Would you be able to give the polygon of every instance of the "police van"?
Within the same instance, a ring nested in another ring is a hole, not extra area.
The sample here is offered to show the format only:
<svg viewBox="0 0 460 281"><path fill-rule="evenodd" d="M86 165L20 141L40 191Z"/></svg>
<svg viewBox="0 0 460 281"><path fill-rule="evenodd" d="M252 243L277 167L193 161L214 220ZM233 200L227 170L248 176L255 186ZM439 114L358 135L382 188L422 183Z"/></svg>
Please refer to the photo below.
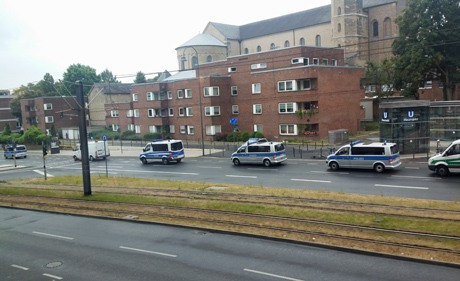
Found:
<svg viewBox="0 0 460 281"><path fill-rule="evenodd" d="M334 153L328 156L326 160L327 167L331 168L333 170L337 170L340 168L349 168L372 169L380 173L387 169L394 169L401 165L399 148L396 143L379 142L375 143L365 144L359 141L355 141L343 146Z"/></svg>
<svg viewBox="0 0 460 281"><path fill-rule="evenodd" d="M287 160L287 158L284 144L280 142L263 142L255 141L253 142L249 142L245 145L241 146L237 151L232 154L231 159L234 165L238 166L243 163L262 164L268 168L272 163L279 164Z"/></svg>
<svg viewBox="0 0 460 281"><path fill-rule="evenodd" d="M438 176L445 176L449 174L452 169L460 170L460 140L457 140L452 143L443 151L429 158L428 163L428 167L430 170L435 171Z"/></svg>
<svg viewBox="0 0 460 281"><path fill-rule="evenodd" d="M12 145L6 145L4 151L4 158L6 159L10 158L13 159L14 157L17 158L26 158L27 156L27 149L25 145L16 145L16 147L15 147Z"/></svg>
<svg viewBox="0 0 460 281"><path fill-rule="evenodd" d="M143 150L139 157L143 164L147 164L149 160L161 160L163 164L167 164L172 161L178 162L179 163L185 156L183 144L181 140L176 140L170 139L166 140L162 139L157 139L159 140L154 140L146 145Z"/></svg>

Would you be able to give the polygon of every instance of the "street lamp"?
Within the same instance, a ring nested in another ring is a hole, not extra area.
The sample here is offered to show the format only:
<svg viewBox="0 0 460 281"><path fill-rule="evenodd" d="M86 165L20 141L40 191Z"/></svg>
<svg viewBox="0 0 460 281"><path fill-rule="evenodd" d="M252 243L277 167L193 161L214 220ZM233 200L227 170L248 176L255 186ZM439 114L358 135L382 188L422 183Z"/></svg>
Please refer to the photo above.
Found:
<svg viewBox="0 0 460 281"><path fill-rule="evenodd" d="M200 112L201 132L201 143L202 153L203 157L205 155L204 146L204 136L203 121L202 102L201 92L200 79L198 68L198 53L196 49L192 46L188 46L183 50L183 54L181 60L183 68L185 68L185 63L187 60L185 56L185 51L189 48L193 49L195 52L197 60L196 69L195 67L196 73L196 77L198 78L199 92L199 100ZM193 63L193 58L192 61L192 70L194 67Z"/></svg>

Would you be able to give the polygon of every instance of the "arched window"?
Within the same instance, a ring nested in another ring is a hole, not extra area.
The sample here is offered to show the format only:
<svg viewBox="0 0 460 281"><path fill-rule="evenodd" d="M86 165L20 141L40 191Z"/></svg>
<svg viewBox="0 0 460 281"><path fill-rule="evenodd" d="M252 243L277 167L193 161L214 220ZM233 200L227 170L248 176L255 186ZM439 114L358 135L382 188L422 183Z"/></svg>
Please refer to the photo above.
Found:
<svg viewBox="0 0 460 281"><path fill-rule="evenodd" d="M337 47L340 48L341 48L341 44L338 44Z"/></svg>
<svg viewBox="0 0 460 281"><path fill-rule="evenodd" d="M319 35L316 36L316 40L315 43L316 41L316 46L321 46L321 36Z"/></svg>
<svg viewBox="0 0 460 281"><path fill-rule="evenodd" d="M213 56L209 55L207 57L207 62L212 62L212 57Z"/></svg>
<svg viewBox="0 0 460 281"><path fill-rule="evenodd" d="M248 48L245 48L244 50L244 54L248 54L249 53Z"/></svg>
<svg viewBox="0 0 460 281"><path fill-rule="evenodd" d="M259 46L261 45L257 46L257 52L261 52L261 46Z"/></svg>
<svg viewBox="0 0 460 281"><path fill-rule="evenodd" d="M337 14L340 15L341 15L341 7L338 7L338 9Z"/></svg>
<svg viewBox="0 0 460 281"><path fill-rule="evenodd" d="M373 39L378 39L379 35L378 26L378 22L376 21L374 21L372 25L373 27L372 34L373 34L372 38L373 36Z"/></svg>
<svg viewBox="0 0 460 281"><path fill-rule="evenodd" d="M391 19L387 17L388 18L385 18L383 25L384 36L385 38L390 37L391 37L392 33L391 23Z"/></svg>
<svg viewBox="0 0 460 281"><path fill-rule="evenodd" d="M286 39L284 46L286 47L290 47L290 42L287 40Z"/></svg>
<svg viewBox="0 0 460 281"><path fill-rule="evenodd" d="M275 45L276 44L272 43L270 45L270 50L271 50L275 49Z"/></svg>
<svg viewBox="0 0 460 281"><path fill-rule="evenodd" d="M301 46L305 46L305 39L304 38L300 38L300 44Z"/></svg>
<svg viewBox="0 0 460 281"><path fill-rule="evenodd" d="M196 69L195 68L198 63L198 58L195 56L193 56L192 59L192 69Z"/></svg>
<svg viewBox="0 0 460 281"><path fill-rule="evenodd" d="M341 32L341 24L339 23L337 27L337 31L340 32Z"/></svg>

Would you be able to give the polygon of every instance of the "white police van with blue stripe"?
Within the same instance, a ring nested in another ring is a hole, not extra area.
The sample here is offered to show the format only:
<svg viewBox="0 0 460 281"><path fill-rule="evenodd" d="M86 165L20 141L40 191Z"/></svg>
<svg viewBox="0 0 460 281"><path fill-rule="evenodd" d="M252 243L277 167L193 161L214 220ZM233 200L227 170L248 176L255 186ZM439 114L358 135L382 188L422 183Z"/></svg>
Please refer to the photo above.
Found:
<svg viewBox="0 0 460 281"><path fill-rule="evenodd" d="M377 172L382 172L386 169L394 169L401 165L399 149L397 143L376 143L364 144L359 141L355 141L347 145L343 146L334 153L328 156L326 160L327 167L331 168L333 170L337 170L340 168L350 168L373 169Z"/></svg>
<svg viewBox="0 0 460 281"><path fill-rule="evenodd" d="M185 156L183 144L181 140L176 140L170 139L166 140L162 139L157 139L159 140L154 140L146 145L143 150L139 157L143 164L147 164L149 160L161 160L163 164L167 164L172 161L178 162L179 163Z"/></svg>
<svg viewBox="0 0 460 281"><path fill-rule="evenodd" d="M237 151L232 154L231 159L234 165L240 165L241 163L262 164L267 167L271 165L272 163L279 164L287 160L284 143L278 142L262 142L256 141L252 142L250 141L245 145L241 146Z"/></svg>
<svg viewBox="0 0 460 281"><path fill-rule="evenodd" d="M17 146L11 145L7 145L5 148L4 153L4 157L5 159L12 158L10 159L17 158L26 158L27 156L27 149L25 145L15 145Z"/></svg>

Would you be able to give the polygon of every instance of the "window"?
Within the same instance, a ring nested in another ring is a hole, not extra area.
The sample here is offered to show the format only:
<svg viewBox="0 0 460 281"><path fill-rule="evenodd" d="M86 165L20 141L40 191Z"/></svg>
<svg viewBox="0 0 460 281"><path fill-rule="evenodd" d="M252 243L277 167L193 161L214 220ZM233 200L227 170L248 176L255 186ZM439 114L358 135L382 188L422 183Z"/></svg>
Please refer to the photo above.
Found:
<svg viewBox="0 0 460 281"><path fill-rule="evenodd" d="M232 86L231 89L231 95L234 96L238 95L237 86Z"/></svg>
<svg viewBox="0 0 460 281"><path fill-rule="evenodd" d="M305 46L305 39L304 38L300 38L300 44L301 46Z"/></svg>
<svg viewBox="0 0 460 281"><path fill-rule="evenodd" d="M278 92L292 91L296 90L295 85L295 80L291 80L287 81L279 81L278 84Z"/></svg>
<svg viewBox="0 0 460 281"><path fill-rule="evenodd" d="M185 116L185 108L181 107L180 109L179 107L179 116Z"/></svg>
<svg viewBox="0 0 460 281"><path fill-rule="evenodd" d="M163 109L148 109L148 117L164 117L166 113L166 110L162 108Z"/></svg>
<svg viewBox="0 0 460 281"><path fill-rule="evenodd" d="M111 110L111 117L118 117L119 115L118 110Z"/></svg>
<svg viewBox="0 0 460 281"><path fill-rule="evenodd" d="M257 46L257 52L261 52L262 50L261 51L261 46L259 46L261 45Z"/></svg>
<svg viewBox="0 0 460 281"><path fill-rule="evenodd" d="M297 104L295 103L279 103L279 113L294 113L297 109Z"/></svg>
<svg viewBox="0 0 460 281"><path fill-rule="evenodd" d="M167 96L168 100L172 100L173 98L173 96L172 91L168 91L167 94Z"/></svg>
<svg viewBox="0 0 460 281"><path fill-rule="evenodd" d="M53 123L54 121L54 117L52 116L45 116L45 123Z"/></svg>
<svg viewBox="0 0 460 281"><path fill-rule="evenodd" d="M328 65L328 59L324 59L323 57L322 61L322 65Z"/></svg>
<svg viewBox="0 0 460 281"><path fill-rule="evenodd" d="M290 47L290 43L287 39L284 44L284 47Z"/></svg>
<svg viewBox="0 0 460 281"><path fill-rule="evenodd" d="M239 113L239 109L238 105L232 105L232 114L238 114Z"/></svg>
<svg viewBox="0 0 460 281"><path fill-rule="evenodd" d="M338 11L337 14L340 15L341 15L341 7L338 7Z"/></svg>
<svg viewBox="0 0 460 281"><path fill-rule="evenodd" d="M276 48L274 43L271 43L270 46L270 50L274 50Z"/></svg>
<svg viewBox="0 0 460 281"><path fill-rule="evenodd" d="M211 107L205 107L205 116L216 116L220 115L220 106L215 106Z"/></svg>
<svg viewBox="0 0 460 281"><path fill-rule="evenodd" d="M208 55L206 61L208 62L212 62L212 56L210 55Z"/></svg>
<svg viewBox="0 0 460 281"><path fill-rule="evenodd" d="M135 130L135 128L134 124L128 124L128 130L133 131Z"/></svg>
<svg viewBox="0 0 460 281"><path fill-rule="evenodd" d="M133 117L133 110L127 110L127 117Z"/></svg>
<svg viewBox="0 0 460 281"><path fill-rule="evenodd" d="M297 126L294 124L281 124L280 126L279 124L280 134L281 135L297 135Z"/></svg>
<svg viewBox="0 0 460 281"><path fill-rule="evenodd" d="M184 125L180 125L180 133L182 134L186 134L186 126Z"/></svg>
<svg viewBox="0 0 460 281"><path fill-rule="evenodd" d="M194 133L194 126L187 126L187 132L189 135L193 135Z"/></svg>
<svg viewBox="0 0 460 281"><path fill-rule="evenodd" d="M341 24L339 23L337 27L337 31L340 32L341 32Z"/></svg>
<svg viewBox="0 0 460 281"><path fill-rule="evenodd" d="M52 104L50 103L46 103L48 104L44 104L44 110L52 110Z"/></svg>
<svg viewBox="0 0 460 281"><path fill-rule="evenodd" d="M262 114L262 108L261 104L254 104L253 107L253 114Z"/></svg>
<svg viewBox="0 0 460 281"><path fill-rule="evenodd" d="M210 96L219 96L219 87L205 87L204 90L204 95L205 97Z"/></svg>
<svg viewBox="0 0 460 281"><path fill-rule="evenodd" d="M259 83L254 83L256 84L252 84L252 94L260 94L261 92L261 84Z"/></svg>
<svg viewBox="0 0 460 281"><path fill-rule="evenodd" d="M379 35L378 28L378 22L376 21L374 21L372 25L373 27L373 39L378 39Z"/></svg>
<svg viewBox="0 0 460 281"><path fill-rule="evenodd" d="M249 53L248 48L245 48L244 50L244 54L248 54Z"/></svg>
<svg viewBox="0 0 460 281"><path fill-rule="evenodd" d="M153 100L153 93L151 92L147 92L147 101L149 101Z"/></svg>
<svg viewBox="0 0 460 281"><path fill-rule="evenodd" d="M177 93L177 97L178 99L182 99L184 97L183 92L183 90L178 90Z"/></svg>
<svg viewBox="0 0 460 281"><path fill-rule="evenodd" d="M174 109L173 108L169 108L168 111L170 117L174 116Z"/></svg>
<svg viewBox="0 0 460 281"><path fill-rule="evenodd" d="M298 80L297 83L297 88L300 90L310 90L311 88L311 80L309 79L304 79L302 80Z"/></svg>
<svg viewBox="0 0 460 281"><path fill-rule="evenodd" d="M387 17L388 18L385 18L383 25L384 37L386 38L391 37L392 33L391 23L391 19Z"/></svg>
<svg viewBox="0 0 460 281"><path fill-rule="evenodd" d="M141 132L140 125L136 125L135 128L135 132L136 134L140 134Z"/></svg>
<svg viewBox="0 0 460 281"><path fill-rule="evenodd" d="M192 59L192 68L195 69L197 64L198 64L198 58L195 56L193 56Z"/></svg>
<svg viewBox="0 0 460 281"><path fill-rule="evenodd" d="M337 60L336 59L332 59L332 66L337 66Z"/></svg>
<svg viewBox="0 0 460 281"><path fill-rule="evenodd" d="M318 65L319 63L319 59L317 58L313 58L313 65Z"/></svg>
<svg viewBox="0 0 460 281"><path fill-rule="evenodd" d="M165 98L164 92L147 92L147 101L160 100L164 100Z"/></svg>
<svg viewBox="0 0 460 281"><path fill-rule="evenodd" d="M112 126L112 130L115 131L119 131L120 129L119 125L117 124L113 124Z"/></svg>
<svg viewBox="0 0 460 281"><path fill-rule="evenodd" d="M186 110L186 116L193 116L193 108L191 107L187 107Z"/></svg>
<svg viewBox="0 0 460 281"><path fill-rule="evenodd" d="M185 89L185 98L192 98L192 93L191 89Z"/></svg>
<svg viewBox="0 0 460 281"><path fill-rule="evenodd" d="M308 65L309 63L309 58L294 58L292 59L291 60L291 64L299 64Z"/></svg>
<svg viewBox="0 0 460 281"><path fill-rule="evenodd" d="M420 85L419 89L432 89L432 81L428 81L424 82L421 82Z"/></svg>
<svg viewBox="0 0 460 281"><path fill-rule="evenodd" d="M376 92L376 85L366 85L365 88L365 93L371 93Z"/></svg>
<svg viewBox="0 0 460 281"><path fill-rule="evenodd" d="M138 95L139 94L135 93L132 95L133 101L138 101Z"/></svg>
<svg viewBox="0 0 460 281"><path fill-rule="evenodd" d="M262 125L260 124L254 124L254 132L258 132L262 133Z"/></svg>
<svg viewBox="0 0 460 281"><path fill-rule="evenodd" d="M229 67L228 70L229 74L231 72L236 72L236 67Z"/></svg>
<svg viewBox="0 0 460 281"><path fill-rule="evenodd" d="M150 133L154 133L161 132L161 126L158 126L153 125L149 126L149 131Z"/></svg>
<svg viewBox="0 0 460 281"><path fill-rule="evenodd" d="M321 37L322 36L318 35L316 37L315 43L316 41L316 46L321 46Z"/></svg>
<svg viewBox="0 0 460 281"><path fill-rule="evenodd" d="M262 69L267 67L266 63L261 63L257 64L252 64L251 67L252 70L257 69Z"/></svg>
<svg viewBox="0 0 460 281"><path fill-rule="evenodd" d="M170 125L169 128L169 132L171 133L175 133L175 129L174 125Z"/></svg>
<svg viewBox="0 0 460 281"><path fill-rule="evenodd" d="M136 109L132 112L134 113L134 117L139 117L140 116L139 113L139 109Z"/></svg>
<svg viewBox="0 0 460 281"><path fill-rule="evenodd" d="M210 126L206 126L206 135L215 135L221 133L221 125L214 125Z"/></svg>

